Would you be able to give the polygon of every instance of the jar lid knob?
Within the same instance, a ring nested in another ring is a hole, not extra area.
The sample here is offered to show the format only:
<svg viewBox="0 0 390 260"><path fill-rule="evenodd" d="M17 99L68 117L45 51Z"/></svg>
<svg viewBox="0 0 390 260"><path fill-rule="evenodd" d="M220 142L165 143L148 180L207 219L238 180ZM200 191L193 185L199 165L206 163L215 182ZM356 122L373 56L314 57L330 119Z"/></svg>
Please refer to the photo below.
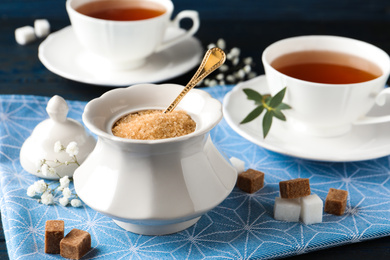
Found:
<svg viewBox="0 0 390 260"><path fill-rule="evenodd" d="M67 116L69 109L66 101L61 97L57 95L54 95L49 101L47 105L46 110L48 114L51 119L57 122L65 122L67 118Z"/></svg>

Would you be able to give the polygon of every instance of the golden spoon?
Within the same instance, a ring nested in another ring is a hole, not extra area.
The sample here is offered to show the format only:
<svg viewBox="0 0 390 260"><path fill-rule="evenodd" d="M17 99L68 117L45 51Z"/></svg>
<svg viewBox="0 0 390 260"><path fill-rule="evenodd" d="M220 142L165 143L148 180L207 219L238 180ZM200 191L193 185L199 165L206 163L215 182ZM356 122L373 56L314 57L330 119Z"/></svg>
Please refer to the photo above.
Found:
<svg viewBox="0 0 390 260"><path fill-rule="evenodd" d="M225 62L226 56L224 52L219 48L215 47L208 50L205 55L198 69L192 78L184 88L182 91L163 113L167 113L173 111L185 95L198 83L212 72L221 66Z"/></svg>

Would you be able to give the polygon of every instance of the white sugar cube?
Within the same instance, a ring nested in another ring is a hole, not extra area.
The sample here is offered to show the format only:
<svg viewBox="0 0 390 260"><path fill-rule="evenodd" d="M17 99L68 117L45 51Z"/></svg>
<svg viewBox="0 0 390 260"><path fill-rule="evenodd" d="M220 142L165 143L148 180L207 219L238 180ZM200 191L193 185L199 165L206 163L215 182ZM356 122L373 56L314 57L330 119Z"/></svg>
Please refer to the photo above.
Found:
<svg viewBox="0 0 390 260"><path fill-rule="evenodd" d="M23 27L17 28L15 31L15 38L17 43L21 45L24 45L29 43L35 40L36 38L34 30L35 29L31 26L25 26Z"/></svg>
<svg viewBox="0 0 390 260"><path fill-rule="evenodd" d="M301 209L300 198L294 199L286 199L278 197L275 198L274 211L274 219L279 220L291 222L299 222Z"/></svg>
<svg viewBox="0 0 390 260"><path fill-rule="evenodd" d="M302 222L308 225L311 224L320 223L322 222L323 208L323 201L315 194L311 194L313 195L306 196L301 198L301 214L300 218Z"/></svg>
<svg viewBox="0 0 390 260"><path fill-rule="evenodd" d="M235 157L231 157L230 160L230 161L232 165L237 171L237 173L241 173L245 171L245 162Z"/></svg>
<svg viewBox="0 0 390 260"><path fill-rule="evenodd" d="M36 36L40 38L45 37L50 33L50 25L48 21L49 20L43 19L39 19L34 21L34 27Z"/></svg>

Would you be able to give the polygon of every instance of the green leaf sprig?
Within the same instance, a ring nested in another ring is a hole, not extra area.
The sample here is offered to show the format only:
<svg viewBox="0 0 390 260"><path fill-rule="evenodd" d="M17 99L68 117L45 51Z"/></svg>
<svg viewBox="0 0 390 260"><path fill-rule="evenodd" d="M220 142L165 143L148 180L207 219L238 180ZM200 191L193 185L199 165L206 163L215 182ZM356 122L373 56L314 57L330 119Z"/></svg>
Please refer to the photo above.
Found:
<svg viewBox="0 0 390 260"><path fill-rule="evenodd" d="M255 102L256 108L249 113L239 124L244 124L249 122L261 115L264 110L267 110L263 118L262 126L263 128L263 136L265 139L268 134L272 124L273 118L274 117L283 121L286 121L286 117L282 112L282 110L291 109L290 106L282 102L284 98L286 91L286 87L280 91L274 96L268 95L262 95L256 91L252 89L247 88L243 89L243 90L246 95L248 100L251 100Z"/></svg>

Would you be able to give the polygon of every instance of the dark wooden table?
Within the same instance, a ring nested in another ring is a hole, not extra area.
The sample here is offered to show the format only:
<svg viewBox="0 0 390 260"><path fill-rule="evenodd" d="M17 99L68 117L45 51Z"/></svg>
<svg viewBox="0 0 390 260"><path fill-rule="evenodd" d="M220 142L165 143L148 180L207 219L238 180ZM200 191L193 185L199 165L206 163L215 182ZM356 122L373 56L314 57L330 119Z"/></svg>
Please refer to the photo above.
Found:
<svg viewBox="0 0 390 260"><path fill-rule="evenodd" d="M369 42L390 53L390 17L390 5L381 13L380 7L387 7L378 5L387 1L365 1L366 10L357 9L355 15L346 13L347 20L343 15L328 17L331 13L331 6L327 8L319 19L312 19L309 13L307 20L305 17L283 16L283 12L279 11L273 16L263 11L264 19L256 16L256 12L249 10L248 16L234 15L234 8L238 4L225 7L228 14L224 16L220 15L212 16L203 7L198 9L201 13L204 9L205 15L201 17L201 27L196 36L205 46L221 38L225 39L228 48L239 47L242 52L241 57L251 56L257 65L253 68L260 74L264 73L261 63L261 55L266 46L280 39L297 35L320 34L339 35L358 39ZM37 54L40 40L25 46L21 46L16 43L14 37L14 29L26 25L32 25L36 18L46 18L43 13L38 12L40 1L36 1L35 11L26 16L26 6L22 8L21 14L16 14L16 9L12 5L20 2L7 0L0 4L0 66L0 94L25 94L51 96L57 94L67 99L87 101L99 96L112 88L75 82L56 75L45 68L39 60ZM289 258L294 260L303 259L390 259L390 237L382 238L323 250ZM64 11L54 9L49 18L53 32L69 25L69 21ZM171 83L186 84L194 72L194 70L168 81ZM1 228L0 243L0 259L7 259L4 236ZM180 2L179 9L189 9L193 7L189 1ZM53 1L53 8L62 8L64 3L58 5L58 1ZM367 15L360 20L359 15L363 15L367 10ZM344 6L343 10L348 13L350 10ZM269 12L273 9L268 4ZM338 1L328 1L334 4ZM364 1L357 0L360 4ZM216 1L210 1L212 5ZM280 2L288 3L285 1L275 1ZM379 17L380 13L383 17Z"/></svg>

